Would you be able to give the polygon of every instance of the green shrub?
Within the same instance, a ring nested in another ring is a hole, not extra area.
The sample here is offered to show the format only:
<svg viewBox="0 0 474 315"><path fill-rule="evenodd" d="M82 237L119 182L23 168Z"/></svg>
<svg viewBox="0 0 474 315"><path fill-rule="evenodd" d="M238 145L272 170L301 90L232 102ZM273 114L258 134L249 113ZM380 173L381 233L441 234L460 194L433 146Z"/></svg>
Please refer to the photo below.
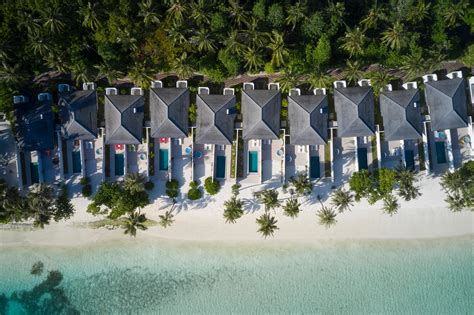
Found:
<svg viewBox="0 0 474 315"><path fill-rule="evenodd" d="M80 184L84 186L85 185L90 184L90 178L88 177L82 177L80 180Z"/></svg>
<svg viewBox="0 0 474 315"><path fill-rule="evenodd" d="M218 180L213 180L213 178L211 177L209 177L205 179L204 187L207 193L211 194L209 195L213 195L217 194L220 189L220 184Z"/></svg>
<svg viewBox="0 0 474 315"><path fill-rule="evenodd" d="M150 181L149 181L144 184L144 188L147 190L153 190L154 186L154 183Z"/></svg>
<svg viewBox="0 0 474 315"><path fill-rule="evenodd" d="M175 179L170 179L166 184L166 194L171 198L177 198L179 191L179 182Z"/></svg>
<svg viewBox="0 0 474 315"><path fill-rule="evenodd" d="M92 188L91 184L86 184L84 185L83 185L82 189L82 193L83 197L87 197L86 198L91 196L92 194Z"/></svg>
<svg viewBox="0 0 474 315"><path fill-rule="evenodd" d="M201 198L202 197L202 193L198 186L198 184L196 181L192 181L190 184L190 188L188 192L188 199L193 200L197 200Z"/></svg>
<svg viewBox="0 0 474 315"><path fill-rule="evenodd" d="M235 183L237 184L232 185L232 194L236 196L239 194L239 190L241 186L242 185Z"/></svg>

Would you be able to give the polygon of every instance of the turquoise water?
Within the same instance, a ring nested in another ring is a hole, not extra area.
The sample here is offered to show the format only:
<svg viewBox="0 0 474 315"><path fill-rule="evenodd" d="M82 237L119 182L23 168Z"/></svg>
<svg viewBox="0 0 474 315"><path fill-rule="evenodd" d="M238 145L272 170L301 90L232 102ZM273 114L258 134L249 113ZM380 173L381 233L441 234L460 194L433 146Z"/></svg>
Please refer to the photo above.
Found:
<svg viewBox="0 0 474 315"><path fill-rule="evenodd" d="M73 169L73 173L80 173L81 171L81 160L80 151L75 151L72 153Z"/></svg>
<svg viewBox="0 0 474 315"><path fill-rule="evenodd" d="M435 145L436 147L437 161L439 164L443 164L446 163L446 152L445 143L443 142L436 142Z"/></svg>
<svg viewBox="0 0 474 315"><path fill-rule="evenodd" d="M367 148L359 148L357 149L357 153L358 159L359 169L368 169L367 152Z"/></svg>
<svg viewBox="0 0 474 315"><path fill-rule="evenodd" d="M224 156L217 156L216 159L216 177L219 178L225 178L225 173L226 157Z"/></svg>
<svg viewBox="0 0 474 315"><path fill-rule="evenodd" d="M125 172L124 165L124 154L115 154L115 176L120 176L124 175L124 170Z"/></svg>
<svg viewBox="0 0 474 315"><path fill-rule="evenodd" d="M160 149L159 152L159 170L162 171L167 171L168 169L168 149Z"/></svg>
<svg viewBox="0 0 474 315"><path fill-rule="evenodd" d="M473 287L472 238L416 241L327 241L317 245L268 242L248 243L179 242L159 240L127 239L120 243L99 243L94 245L70 248L44 247L2 248L0 259L0 289L8 298L9 310L6 314L20 314L26 305L39 314L72 313L76 311L85 314L142 314L211 313L215 314L236 313L260 313L401 314L466 314L474 312L472 303ZM30 274L31 265L39 260L43 262L45 271L58 270L64 278L57 285L58 275L45 283L46 273L38 277ZM11 299L13 292L18 298Z"/></svg>
<svg viewBox="0 0 474 315"><path fill-rule="evenodd" d="M320 161L319 156L311 156L310 159L310 178L320 178Z"/></svg>
<svg viewBox="0 0 474 315"><path fill-rule="evenodd" d="M258 172L258 152L256 151L249 151L249 172L254 173Z"/></svg>

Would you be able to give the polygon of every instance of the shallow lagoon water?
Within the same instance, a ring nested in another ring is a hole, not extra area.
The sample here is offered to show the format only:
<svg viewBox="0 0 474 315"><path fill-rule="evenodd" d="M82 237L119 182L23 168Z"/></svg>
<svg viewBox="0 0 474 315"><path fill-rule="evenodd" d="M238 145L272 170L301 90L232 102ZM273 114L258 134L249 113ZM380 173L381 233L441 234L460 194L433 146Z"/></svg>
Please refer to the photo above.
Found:
<svg viewBox="0 0 474 315"><path fill-rule="evenodd" d="M263 242L182 242L157 239L125 239L120 242L105 242L79 247L2 247L0 259L0 290L7 298L0 302L7 314L54 313L107 314L192 313L267 313L394 314L466 314L474 312L473 300L474 292L473 241L471 237L448 239L401 241L322 241L316 245L276 241ZM45 270L41 276L30 275L31 266L37 261L43 261ZM55 278L45 281L50 270L58 270L63 277L57 286L54 282Z"/></svg>

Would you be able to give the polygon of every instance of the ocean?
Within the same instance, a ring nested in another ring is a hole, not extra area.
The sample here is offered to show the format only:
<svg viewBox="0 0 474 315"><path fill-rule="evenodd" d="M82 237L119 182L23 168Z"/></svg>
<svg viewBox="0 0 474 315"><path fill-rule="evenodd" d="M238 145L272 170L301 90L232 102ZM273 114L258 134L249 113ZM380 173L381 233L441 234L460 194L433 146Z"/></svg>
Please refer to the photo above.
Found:
<svg viewBox="0 0 474 315"><path fill-rule="evenodd" d="M125 235L123 241L99 242L87 246L71 247L7 247L0 247L0 314L250 314L288 313L309 314L473 314L474 286L473 237L445 239L394 241L383 240L329 241L308 244L277 241L243 242L188 242L141 238L131 239ZM32 264L42 261L45 270L39 275L31 275Z"/></svg>

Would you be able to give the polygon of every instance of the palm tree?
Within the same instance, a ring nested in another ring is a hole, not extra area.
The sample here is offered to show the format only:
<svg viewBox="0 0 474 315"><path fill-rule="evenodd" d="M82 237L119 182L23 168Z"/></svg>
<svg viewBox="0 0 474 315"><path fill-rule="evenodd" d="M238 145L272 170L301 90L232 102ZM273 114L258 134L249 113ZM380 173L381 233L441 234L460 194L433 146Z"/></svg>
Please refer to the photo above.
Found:
<svg viewBox="0 0 474 315"><path fill-rule="evenodd" d="M163 228L167 228L167 227L171 226L174 221L174 215L172 214L173 208L172 210L166 211L163 215L159 215L160 220L159 223Z"/></svg>
<svg viewBox="0 0 474 315"><path fill-rule="evenodd" d="M362 76L362 72L360 68L360 65L358 61L355 61L347 60L346 64L346 68L343 73L343 75L349 83L354 83L358 81Z"/></svg>
<svg viewBox="0 0 474 315"><path fill-rule="evenodd" d="M267 213L266 213L257 218L255 222L259 225L259 229L257 230L265 239L269 236L273 236L274 232L279 229L276 225L278 221L274 217Z"/></svg>
<svg viewBox="0 0 474 315"><path fill-rule="evenodd" d="M84 62L77 62L72 65L70 71L71 69L72 76L77 85L78 84L85 82L89 82L91 77L90 71Z"/></svg>
<svg viewBox="0 0 474 315"><path fill-rule="evenodd" d="M393 194L389 194L385 196L383 200L383 205L384 203L383 210L384 212L391 215L396 214L400 206L397 199L396 198Z"/></svg>
<svg viewBox="0 0 474 315"><path fill-rule="evenodd" d="M49 224L51 217L51 213L54 206L53 188L50 186L42 184L36 184L33 188L27 195L26 200L28 208L28 212L30 212L34 220L33 225L36 227L44 228L44 224Z"/></svg>
<svg viewBox="0 0 474 315"><path fill-rule="evenodd" d="M291 198L290 200L289 198L283 207L283 209L284 215L288 216L294 219L295 218L297 217L300 211L300 206L301 206L297 199L298 198Z"/></svg>
<svg viewBox="0 0 474 315"><path fill-rule="evenodd" d="M144 224L147 220L145 214L140 214L140 212L132 212L129 216L129 217L125 219L124 226L124 234L130 234L130 236L134 236L135 238L138 229L141 230L146 230L147 228Z"/></svg>
<svg viewBox="0 0 474 315"><path fill-rule="evenodd" d="M180 79L183 79L191 77L193 75L194 71L191 65L188 60L186 51L185 53L184 51L180 56L174 59L172 63L172 67Z"/></svg>
<svg viewBox="0 0 474 315"><path fill-rule="evenodd" d="M277 31L273 31L268 46L272 52L272 56L271 63L274 67L279 68L279 67L284 65L285 64L285 60L288 55L288 51L285 47L285 43L283 38L283 34L278 33Z"/></svg>
<svg viewBox="0 0 474 315"><path fill-rule="evenodd" d="M350 209L353 205L354 199L354 197L349 190L346 190L342 188L338 189L332 193L332 203L340 213Z"/></svg>
<svg viewBox="0 0 474 315"><path fill-rule="evenodd" d="M102 63L102 64L93 66L98 70L97 76L97 80L103 79L107 80L109 84L111 84L123 76L123 73L113 68L113 67L106 63Z"/></svg>
<svg viewBox="0 0 474 315"><path fill-rule="evenodd" d="M236 54L238 55L242 54L244 46L239 40L241 36L241 34L236 30L232 30L227 36L224 42L225 49L228 53L232 54Z"/></svg>
<svg viewBox="0 0 474 315"><path fill-rule="evenodd" d="M235 26L239 27L243 24L246 24L248 21L248 15L247 13L242 6L240 6L239 0L229 0L229 7L227 10L230 16L233 20Z"/></svg>
<svg viewBox="0 0 474 315"><path fill-rule="evenodd" d="M351 57L354 56L362 55L364 51L364 46L366 39L365 32L366 31L358 27L351 29L348 26L345 35L342 39L342 43L341 48L348 52Z"/></svg>
<svg viewBox="0 0 474 315"><path fill-rule="evenodd" d="M52 51L47 55L46 60L46 62L47 66L60 72L65 73L68 71L68 64L66 60L66 57L65 52L58 52Z"/></svg>
<svg viewBox="0 0 474 315"><path fill-rule="evenodd" d="M441 14L442 14L444 19L448 22L447 26L451 27L457 25L458 21L463 19L466 12L469 7L469 2L465 0L461 0L456 3L451 2L447 2L444 4L444 8L440 10Z"/></svg>
<svg viewBox="0 0 474 315"><path fill-rule="evenodd" d="M191 17L195 22L198 26L203 26L205 23L206 25L210 23L210 21L208 13L208 8L206 8L206 2L203 0L199 0L191 2L190 7Z"/></svg>
<svg viewBox="0 0 474 315"><path fill-rule="evenodd" d="M39 35L34 35L36 36L28 36L28 41L29 45L32 49L34 54L36 54L42 56L52 53L52 48L49 42Z"/></svg>
<svg viewBox="0 0 474 315"><path fill-rule="evenodd" d="M253 47L251 48L259 49L266 46L267 43L270 36L268 33L263 32L259 30L259 26L258 21L256 18L252 17L248 23L248 29L242 32L245 37L244 37L248 46Z"/></svg>
<svg viewBox="0 0 474 315"><path fill-rule="evenodd" d="M2 66L0 69L0 82L9 85L14 86L18 86L22 84L26 79L26 75L21 68L21 64L16 64L13 66L11 66L4 61L2 62Z"/></svg>
<svg viewBox="0 0 474 315"><path fill-rule="evenodd" d="M279 192L274 189L269 189L271 190L265 190L257 194L257 198L260 202L264 204L265 208L265 212L267 212L280 206L280 202L278 199L278 193Z"/></svg>
<svg viewBox="0 0 474 315"><path fill-rule="evenodd" d="M463 209L467 207L465 200L459 193L455 193L453 194L448 194L445 200L445 201L448 205L448 209L453 212L459 212L463 210Z"/></svg>
<svg viewBox="0 0 474 315"><path fill-rule="evenodd" d="M290 184L294 187L296 193L301 196L307 194L311 193L313 186L309 178L306 173L300 173L293 177L289 180Z"/></svg>
<svg viewBox="0 0 474 315"><path fill-rule="evenodd" d="M242 208L243 204L241 200L239 199L234 195L235 196L232 196L230 200L225 201L224 206L225 204L225 209L223 214L226 223L235 223L244 213Z"/></svg>
<svg viewBox="0 0 474 315"><path fill-rule="evenodd" d="M307 77L305 81L308 85L309 84L311 89L327 87L331 87L334 79L329 75L322 72L316 72L318 71L314 72L311 72Z"/></svg>
<svg viewBox="0 0 474 315"><path fill-rule="evenodd" d="M136 86L139 86L146 89L150 86L150 83L153 79L155 73L154 69L150 68L146 63L147 62L136 62L129 71L127 75L132 81Z"/></svg>
<svg viewBox="0 0 474 315"><path fill-rule="evenodd" d="M422 21L430 16L430 13L431 3L427 3L423 0L418 0L416 6L412 7L408 15L407 19L414 24L420 23Z"/></svg>
<svg viewBox="0 0 474 315"><path fill-rule="evenodd" d="M368 12L367 16L361 21L361 25L362 23L366 29L376 29L380 21L383 21L387 19L384 8L383 7L378 5L377 1L376 0L374 4Z"/></svg>
<svg viewBox="0 0 474 315"><path fill-rule="evenodd" d="M300 83L300 76L296 73L293 71L291 67L289 67L284 69L284 70L280 76L277 80L279 82L281 91L285 93L288 93L290 89L295 87L299 85Z"/></svg>
<svg viewBox="0 0 474 315"><path fill-rule="evenodd" d="M187 7L185 3L185 1L179 0L171 0L171 5L166 12L167 16L167 18L177 25L181 25L183 21L184 17L184 14L187 9Z"/></svg>
<svg viewBox="0 0 474 315"><path fill-rule="evenodd" d="M214 40L212 39L209 31L204 29L199 29L196 34L191 39L192 43L197 46L199 52L204 52L208 53L210 52L214 52L216 48L214 42Z"/></svg>
<svg viewBox="0 0 474 315"><path fill-rule="evenodd" d="M90 30L97 30L101 27L101 23L99 19L99 16L98 3L92 3L88 1L87 4L81 6L78 12L83 18L82 26L92 29Z"/></svg>
<svg viewBox="0 0 474 315"><path fill-rule="evenodd" d="M143 0L138 4L139 8L139 11L138 16L143 18L144 25L147 26L160 23L159 15L155 12L155 8L153 6L153 1L151 0Z"/></svg>
<svg viewBox="0 0 474 315"><path fill-rule="evenodd" d="M403 45L404 30L404 26L398 21L397 21L393 24L394 25L386 30L387 31L382 32L382 41L385 45L393 50L400 50Z"/></svg>
<svg viewBox="0 0 474 315"><path fill-rule="evenodd" d="M368 76L371 80L371 84L373 88L375 96L378 96L381 90L388 84L393 80L395 79L388 71L385 67L381 66L378 67L380 68L376 71L369 73Z"/></svg>
<svg viewBox="0 0 474 315"><path fill-rule="evenodd" d="M256 72L262 64L263 62L261 55L261 51L253 48L252 47L248 47L246 51L242 54L246 60L245 67L249 72Z"/></svg>
<svg viewBox="0 0 474 315"><path fill-rule="evenodd" d="M399 196L403 198L406 202L416 198L421 195L418 188L414 184L416 181L415 174L411 171L404 168L400 168L402 169L397 170L397 177L399 184Z"/></svg>
<svg viewBox="0 0 474 315"><path fill-rule="evenodd" d="M125 176L124 181L124 189L130 192L131 193L136 193L141 192L145 190L144 186L146 181L145 177L142 174L138 173L130 173Z"/></svg>
<svg viewBox="0 0 474 315"><path fill-rule="evenodd" d="M319 218L319 223L327 228L337 223L336 217L336 213L332 208L324 206L321 202L321 209L317 211L317 215Z"/></svg>
<svg viewBox="0 0 474 315"><path fill-rule="evenodd" d="M304 0L300 0L295 3L295 4L290 6L287 11L286 25L292 25L291 31L293 31L295 28L298 22L299 22L305 18L306 6L306 1Z"/></svg>
<svg viewBox="0 0 474 315"><path fill-rule="evenodd" d="M59 33L63 30L65 25L62 19L63 19L60 6L58 5L49 5L51 6L47 6L39 11L41 15L44 22L43 21L43 26L48 29L53 34Z"/></svg>
<svg viewBox="0 0 474 315"><path fill-rule="evenodd" d="M418 77L424 73L427 69L426 65L426 61L423 57L422 50L413 50L407 55L402 56L401 61L402 64L401 69L405 71L404 80L409 81L414 79Z"/></svg>
<svg viewBox="0 0 474 315"><path fill-rule="evenodd" d="M40 19L36 18L30 13L23 11L19 11L18 14L19 16L18 21L18 25L20 28L24 28L28 31L28 35L39 35L39 34L41 30L41 23Z"/></svg>

